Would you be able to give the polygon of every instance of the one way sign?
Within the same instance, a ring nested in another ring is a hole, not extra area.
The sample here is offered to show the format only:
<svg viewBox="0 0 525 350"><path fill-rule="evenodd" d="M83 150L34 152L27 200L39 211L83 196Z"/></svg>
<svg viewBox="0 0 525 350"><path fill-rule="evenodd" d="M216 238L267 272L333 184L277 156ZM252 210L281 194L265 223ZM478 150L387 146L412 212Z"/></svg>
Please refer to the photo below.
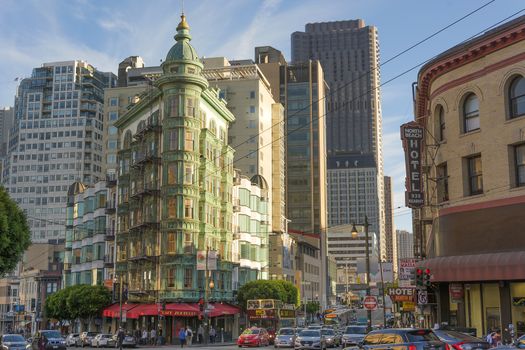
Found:
<svg viewBox="0 0 525 350"><path fill-rule="evenodd" d="M418 304L423 305L427 304L428 302L428 294L426 290L419 290L418 293Z"/></svg>

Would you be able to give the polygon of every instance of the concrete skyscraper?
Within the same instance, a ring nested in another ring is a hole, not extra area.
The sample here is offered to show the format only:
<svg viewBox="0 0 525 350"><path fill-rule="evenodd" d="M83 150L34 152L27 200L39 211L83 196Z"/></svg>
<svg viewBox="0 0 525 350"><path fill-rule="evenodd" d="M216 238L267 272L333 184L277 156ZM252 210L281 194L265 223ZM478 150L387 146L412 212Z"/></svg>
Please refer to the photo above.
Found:
<svg viewBox="0 0 525 350"><path fill-rule="evenodd" d="M347 217L344 210L342 215L330 216L328 223L329 227L343 224L364 222L364 215L368 216L372 231L380 233L380 244L383 250L386 245L385 232L382 144L382 130L380 97L379 44L377 30L374 26L365 26L363 19L352 20L307 24L304 32L294 32L291 36L292 62L304 62L310 60L319 60L323 68L325 79L330 89L327 95L326 131L328 162L328 172L332 171L330 166L338 161L351 164L348 168L349 176L362 166L376 169L373 180L370 175L366 177L370 184L362 183L362 187L347 187L348 191L344 197L337 190L333 194L339 196L338 201L347 201L341 205L351 208ZM351 201L352 196L364 196L364 187L376 187L375 208L370 208L369 201L360 201L359 205ZM333 201L331 187L328 191L328 202Z"/></svg>
<svg viewBox="0 0 525 350"><path fill-rule="evenodd" d="M26 211L32 234L32 241L42 243L66 238L64 221L66 212L67 190L73 181L81 181L87 184L93 184L103 177L105 164L104 159L105 146L103 142L104 118L103 114L104 88L116 85L116 75L101 72L86 62L76 60L63 62L45 63L41 67L33 69L31 77L21 81L15 101L14 114L14 126L10 135L6 168L4 172L3 183L14 200Z"/></svg>

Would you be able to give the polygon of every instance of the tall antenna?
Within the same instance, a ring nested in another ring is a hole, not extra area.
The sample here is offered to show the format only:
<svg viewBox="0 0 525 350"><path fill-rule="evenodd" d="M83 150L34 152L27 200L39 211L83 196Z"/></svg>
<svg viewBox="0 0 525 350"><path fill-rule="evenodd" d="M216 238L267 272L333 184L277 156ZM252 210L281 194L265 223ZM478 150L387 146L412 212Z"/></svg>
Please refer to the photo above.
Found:
<svg viewBox="0 0 525 350"><path fill-rule="evenodd" d="M184 0L181 0L181 4L182 14L184 14Z"/></svg>

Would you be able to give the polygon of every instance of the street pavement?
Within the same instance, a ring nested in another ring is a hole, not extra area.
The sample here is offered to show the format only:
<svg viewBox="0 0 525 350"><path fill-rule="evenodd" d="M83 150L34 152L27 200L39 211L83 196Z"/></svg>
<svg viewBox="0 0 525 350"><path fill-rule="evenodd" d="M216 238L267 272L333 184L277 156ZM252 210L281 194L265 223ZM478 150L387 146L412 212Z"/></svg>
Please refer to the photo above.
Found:
<svg viewBox="0 0 525 350"><path fill-rule="evenodd" d="M237 344L233 343L214 343L216 344L203 345L195 344L189 347L184 345L184 349L209 350L238 350ZM161 346L138 346L133 349L141 350L139 349L149 350L153 350L160 349L158 350L175 349L180 349L180 345L165 345ZM107 349L109 350L114 348L98 348L100 349L89 347L85 347L81 349L88 350L96 350ZM273 350L273 346L269 346L265 347L261 347L256 349L262 349ZM76 348L67 348L72 350ZM125 350L133 348L125 348Z"/></svg>

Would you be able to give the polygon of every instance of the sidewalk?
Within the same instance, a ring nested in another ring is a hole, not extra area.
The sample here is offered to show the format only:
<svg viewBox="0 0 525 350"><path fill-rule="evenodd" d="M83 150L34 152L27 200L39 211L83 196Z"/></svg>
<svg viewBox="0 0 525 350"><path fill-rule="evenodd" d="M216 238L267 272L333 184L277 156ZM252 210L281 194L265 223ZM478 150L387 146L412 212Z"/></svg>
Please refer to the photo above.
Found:
<svg viewBox="0 0 525 350"><path fill-rule="evenodd" d="M195 343L190 346L187 345L183 347L185 348L192 348L213 347L232 346L236 346L236 342L219 342L217 343L201 344ZM180 348L180 344L166 344L162 345L137 345L137 348L141 348L148 349L146 348L172 347L176 347Z"/></svg>

